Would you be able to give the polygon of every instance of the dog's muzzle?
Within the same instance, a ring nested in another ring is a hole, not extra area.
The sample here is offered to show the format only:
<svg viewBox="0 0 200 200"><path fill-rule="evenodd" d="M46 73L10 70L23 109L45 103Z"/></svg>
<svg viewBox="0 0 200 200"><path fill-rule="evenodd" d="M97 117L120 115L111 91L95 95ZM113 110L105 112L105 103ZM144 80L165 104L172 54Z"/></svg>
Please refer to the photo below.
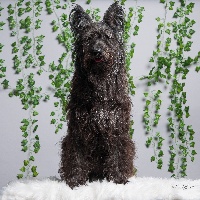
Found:
<svg viewBox="0 0 200 200"><path fill-rule="evenodd" d="M96 63L99 63L104 61L103 55L101 49L94 49L92 52L93 58Z"/></svg>

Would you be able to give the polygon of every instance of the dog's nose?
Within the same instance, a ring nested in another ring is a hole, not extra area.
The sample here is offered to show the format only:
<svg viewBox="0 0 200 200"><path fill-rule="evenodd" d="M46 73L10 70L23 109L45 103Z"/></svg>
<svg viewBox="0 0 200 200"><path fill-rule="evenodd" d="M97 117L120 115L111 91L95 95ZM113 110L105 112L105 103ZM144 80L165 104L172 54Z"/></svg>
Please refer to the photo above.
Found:
<svg viewBox="0 0 200 200"><path fill-rule="evenodd" d="M93 50L93 55L96 57L102 56L102 52L100 48L96 49L98 48L94 49Z"/></svg>

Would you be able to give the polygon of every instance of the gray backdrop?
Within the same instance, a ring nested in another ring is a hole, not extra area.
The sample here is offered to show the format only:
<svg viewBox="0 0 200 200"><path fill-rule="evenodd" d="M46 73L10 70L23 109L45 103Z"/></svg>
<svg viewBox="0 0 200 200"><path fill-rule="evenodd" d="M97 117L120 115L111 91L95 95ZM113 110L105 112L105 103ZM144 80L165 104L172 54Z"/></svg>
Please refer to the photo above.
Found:
<svg viewBox="0 0 200 200"><path fill-rule="evenodd" d="M138 171L137 176L141 177L145 176L160 177L170 177L170 173L167 172L167 164L169 156L168 154L164 160L164 166L162 170L156 170L156 164L150 162L150 158L153 154L153 149L146 149L145 145L146 137L142 122L142 116L144 107L143 94L146 89L145 82L139 81L140 77L148 73L149 60L155 47L157 34L156 30L157 24L155 18L159 16L164 18L164 13L163 4L159 4L159 0L138 0L137 4L145 7L143 22L139 24L139 35L131 38L136 44L134 57L132 61L132 68L131 73L134 77L134 81L136 85L136 95L132 98L134 106L133 108L134 126L135 132L133 138L137 148L137 156L135 160L135 164ZM15 97L11 98L8 97L9 89L4 91L0 89L0 148L1 152L0 157L0 187L5 186L10 180L15 180L24 159L26 159L26 154L21 151L21 132L19 128L22 119L28 117L27 112L22 109L19 99ZM59 150L60 146L59 141L66 131L66 126L57 136L54 132L54 126L50 125L50 113L54 108L53 104L54 99L51 93L51 100L47 103L41 103L38 108L39 113L39 127L37 132L40 136L41 150L36 156L35 165L38 166L39 177L59 176L58 172L59 160ZM187 98L191 116L186 122L193 125L196 135L195 139L196 143L196 149L199 153L200 145L200 126L199 122L200 116L200 75L193 70L187 76L186 84ZM43 51L45 55L45 60L48 65L52 60L56 61L64 50L57 42L55 38L57 34L52 32L50 24L54 16L46 16L44 9L41 18L43 21L41 30L37 31L38 34L45 34ZM7 72L7 77L10 81L10 85L14 86L20 75L15 75L12 66L11 44L13 40L9 35L8 25L4 25L4 31L0 31L0 41L5 45L3 52L0 56L6 60ZM195 7L192 16L196 21L194 28L196 32L192 40L194 41L190 55L194 57L200 49L200 42L199 38L200 30L200 2L193 0ZM164 149L166 150L168 143L166 128L166 109L169 103L167 93L168 89L165 89L163 86L157 87L163 91L161 98L166 99L161 110L160 131L166 138ZM195 163L188 162L188 178L192 179L196 179L200 178L199 168L200 162L199 154L195 157ZM107 0L93 0L89 6L85 4L85 1L76 1L85 8L95 7L99 7L102 15L111 3L113 1ZM50 84L48 77L49 73L44 73L41 77L37 77L36 81L38 86L40 85L47 90ZM6 8L9 3L16 2L13 0L0 0L2 7ZM5 21L8 16L7 9L3 9L0 21ZM128 1L125 7L136 6L136 1Z"/></svg>

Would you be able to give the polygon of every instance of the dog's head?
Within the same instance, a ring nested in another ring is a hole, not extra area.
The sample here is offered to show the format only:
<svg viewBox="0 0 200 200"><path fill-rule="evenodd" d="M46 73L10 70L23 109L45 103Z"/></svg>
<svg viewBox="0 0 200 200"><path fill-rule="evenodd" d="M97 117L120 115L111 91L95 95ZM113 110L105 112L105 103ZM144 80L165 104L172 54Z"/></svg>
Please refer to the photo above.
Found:
<svg viewBox="0 0 200 200"><path fill-rule="evenodd" d="M113 66L114 62L118 62L115 60L119 53L119 48L123 48L123 42L124 20L124 12L121 6L116 2L110 6L104 15L103 20L99 22L93 22L89 15L84 11L82 7L78 5L71 11L70 16L70 25L76 41L78 41L78 46L75 53L79 52L82 56L80 58L84 68L87 70L97 72L106 71Z"/></svg>

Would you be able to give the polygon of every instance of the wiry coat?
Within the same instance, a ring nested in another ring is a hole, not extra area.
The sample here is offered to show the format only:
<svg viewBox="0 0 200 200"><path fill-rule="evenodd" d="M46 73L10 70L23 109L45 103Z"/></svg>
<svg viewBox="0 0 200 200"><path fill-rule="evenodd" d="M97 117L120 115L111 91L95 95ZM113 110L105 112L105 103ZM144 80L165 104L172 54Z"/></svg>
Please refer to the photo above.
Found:
<svg viewBox="0 0 200 200"><path fill-rule="evenodd" d="M125 55L123 41L124 15L123 9L117 3L113 3L105 13L103 21L99 22L92 22L91 18L86 14L82 8L78 5L71 11L70 18L71 27L75 38L73 57L75 64L75 70L72 82L72 88L69 103L67 107L68 133L62 142L61 165L59 171L62 179L72 188L79 185L85 184L87 180L91 181L105 178L109 181L113 181L116 183L126 183L128 178L133 175L133 160L135 152L133 143L129 136L130 120L131 103L128 91L127 76L125 66Z"/></svg>

